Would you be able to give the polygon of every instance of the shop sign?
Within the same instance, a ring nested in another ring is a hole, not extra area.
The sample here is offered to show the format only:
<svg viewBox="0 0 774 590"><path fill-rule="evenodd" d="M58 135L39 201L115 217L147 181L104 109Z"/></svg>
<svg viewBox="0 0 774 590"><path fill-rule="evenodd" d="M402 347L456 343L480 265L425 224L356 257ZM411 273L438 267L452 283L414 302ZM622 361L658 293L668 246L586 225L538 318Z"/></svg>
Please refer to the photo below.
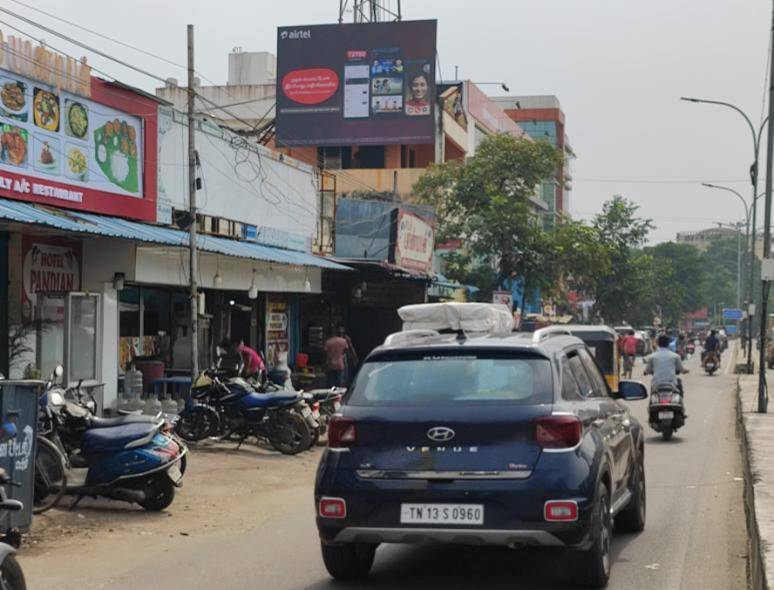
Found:
<svg viewBox="0 0 774 590"><path fill-rule="evenodd" d="M0 67L9 71L38 81L53 87L86 97L91 96L91 69L85 56L78 60L53 51L44 46L14 35L8 35L6 39L0 30Z"/></svg>
<svg viewBox="0 0 774 590"><path fill-rule="evenodd" d="M271 367L275 367L283 356L286 358L289 350L289 342L288 319L289 306L285 297L281 296L272 295L267 297L266 314L266 359Z"/></svg>
<svg viewBox="0 0 774 590"><path fill-rule="evenodd" d="M406 269L427 272L431 269L434 249L434 229L430 224L418 216L401 209L398 213L397 226L397 232L394 249L394 263L398 266Z"/></svg>
<svg viewBox="0 0 774 590"><path fill-rule="evenodd" d="M150 221L156 221L156 159L158 102L131 90L91 76L85 61L66 60L50 51L14 37L4 40L0 31L0 197L19 199L54 206Z"/></svg>
<svg viewBox="0 0 774 590"><path fill-rule="evenodd" d="M38 292L61 293L81 290L81 250L80 243L61 239L27 236L23 236L22 245L22 281L23 285L22 302L22 310L25 318L33 318Z"/></svg>
<svg viewBox="0 0 774 590"><path fill-rule="evenodd" d="M509 310L513 310L513 293L510 291L493 291L493 303L507 306Z"/></svg>

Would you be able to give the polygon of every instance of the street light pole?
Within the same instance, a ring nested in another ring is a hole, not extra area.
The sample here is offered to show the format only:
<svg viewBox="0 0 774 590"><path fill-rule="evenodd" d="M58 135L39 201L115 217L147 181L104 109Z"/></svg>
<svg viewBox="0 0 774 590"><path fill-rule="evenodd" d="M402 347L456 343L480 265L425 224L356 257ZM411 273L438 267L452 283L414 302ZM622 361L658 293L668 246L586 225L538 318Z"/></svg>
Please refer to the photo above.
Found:
<svg viewBox="0 0 774 590"><path fill-rule="evenodd" d="M770 67L769 82L769 111L767 142L765 203L764 226L764 249L763 258L765 262L771 255L771 238L772 176L774 171L774 62L769 54ZM766 379L766 367L768 324L768 301L770 280L761 280L761 310L759 316L760 339L759 364L758 397L758 413L767 413L768 397ZM770 40L774 39L774 6L772 12L772 22Z"/></svg>
<svg viewBox="0 0 774 590"><path fill-rule="evenodd" d="M754 161L750 168L750 175L752 187L752 203L751 264L749 282L750 300L749 304L753 303L754 282L753 275L756 235L757 220L758 168L760 141L764 126L774 117L771 112L762 122L757 130L751 120L743 110L736 106L727 102L689 97L681 97L680 100L696 103L703 103L724 106L733 110L742 116L749 128L753 139ZM748 342L747 368L752 374L752 353L750 342ZM752 323L752 314L748 314L748 324Z"/></svg>
<svg viewBox="0 0 774 590"><path fill-rule="evenodd" d="M745 249L749 246L750 236L750 220L751 208L742 195L737 191L729 187L707 183L702 183L702 186L726 191L735 195L742 202L745 213L745 223L746 227L745 236ZM751 247L747 260L747 270L749 278L749 287L747 295L747 302L753 302L753 282L754 262L755 252ZM752 330L751 319L748 314L746 325L746 348L748 356L747 367L747 372L751 375L753 371L752 362L752 350L751 346L752 334ZM741 278L741 253L738 248L738 294L741 290L740 284ZM741 302L738 295L737 302L737 307L739 307ZM760 195L753 200L757 202Z"/></svg>

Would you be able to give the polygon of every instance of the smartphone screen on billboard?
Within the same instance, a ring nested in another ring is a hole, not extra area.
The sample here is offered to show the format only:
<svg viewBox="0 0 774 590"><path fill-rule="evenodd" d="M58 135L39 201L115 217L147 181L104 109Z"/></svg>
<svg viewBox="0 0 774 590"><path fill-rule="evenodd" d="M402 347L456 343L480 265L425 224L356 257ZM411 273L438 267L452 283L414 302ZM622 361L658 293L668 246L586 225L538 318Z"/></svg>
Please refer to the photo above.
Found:
<svg viewBox="0 0 774 590"><path fill-rule="evenodd" d="M351 49L347 51L347 59L344 69L344 81L343 118L348 119L369 117L369 89L370 85L368 55L368 51Z"/></svg>
<svg viewBox="0 0 774 590"><path fill-rule="evenodd" d="M404 62L400 48L381 48L371 51L370 67L371 115L378 116L403 115L404 84Z"/></svg>

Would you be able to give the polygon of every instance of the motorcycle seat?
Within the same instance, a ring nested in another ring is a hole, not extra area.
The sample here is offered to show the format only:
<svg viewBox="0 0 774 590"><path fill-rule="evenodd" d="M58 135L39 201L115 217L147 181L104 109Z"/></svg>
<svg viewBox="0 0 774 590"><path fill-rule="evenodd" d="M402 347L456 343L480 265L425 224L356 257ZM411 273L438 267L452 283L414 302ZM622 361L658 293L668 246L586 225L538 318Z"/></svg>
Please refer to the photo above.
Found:
<svg viewBox="0 0 774 590"><path fill-rule="evenodd" d="M90 429L84 433L82 441L82 451L86 454L92 454L112 452L117 452L122 450L140 447L151 442L159 430L161 423L156 424L146 423L129 423L119 426Z"/></svg>
<svg viewBox="0 0 774 590"><path fill-rule="evenodd" d="M130 414L107 418L98 417L92 415L87 418L87 424L89 428L108 428L132 423L151 424L155 424L159 421L156 417L142 414Z"/></svg>
<svg viewBox="0 0 774 590"><path fill-rule="evenodd" d="M252 394L241 399L241 401L247 406L253 408L267 408L279 406L285 406L290 405L296 402L300 399L297 393L273 393L271 394Z"/></svg>

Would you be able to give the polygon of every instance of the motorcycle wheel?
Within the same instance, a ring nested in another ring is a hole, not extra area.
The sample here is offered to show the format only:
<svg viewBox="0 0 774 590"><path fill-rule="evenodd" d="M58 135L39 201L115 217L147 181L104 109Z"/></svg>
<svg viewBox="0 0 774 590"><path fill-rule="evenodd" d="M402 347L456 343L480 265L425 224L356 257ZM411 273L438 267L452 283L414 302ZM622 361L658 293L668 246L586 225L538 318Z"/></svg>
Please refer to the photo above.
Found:
<svg viewBox="0 0 774 590"><path fill-rule="evenodd" d="M194 406L193 408L184 410L181 414L175 426L175 433L188 442L195 442L200 441L217 434L219 427L219 419L217 413L211 408L203 406Z"/></svg>
<svg viewBox="0 0 774 590"><path fill-rule="evenodd" d="M18 562L13 555L8 555L0 566L0 587L4 590L26 590L26 582L21 568Z"/></svg>
<svg viewBox="0 0 774 590"><path fill-rule="evenodd" d="M35 460L34 488L33 493L33 514L40 514L56 506L59 501L66 491L67 483L67 476L65 466L65 459L55 444L42 436L38 436Z"/></svg>
<svg viewBox="0 0 774 590"><path fill-rule="evenodd" d="M174 499L175 493L175 487L171 480L165 475L160 475L152 479L145 487L146 499L138 504L148 511L161 511L168 507Z"/></svg>
<svg viewBox="0 0 774 590"><path fill-rule="evenodd" d="M272 446L278 451L284 454L290 455L294 455L310 448L312 436L309 428L303 417L294 412L284 411L277 413L274 417L269 433L269 440Z"/></svg>
<svg viewBox="0 0 774 590"><path fill-rule="evenodd" d="M664 441L668 441L671 440L673 434L673 430L671 426L667 426L669 427L663 427L661 433Z"/></svg>

